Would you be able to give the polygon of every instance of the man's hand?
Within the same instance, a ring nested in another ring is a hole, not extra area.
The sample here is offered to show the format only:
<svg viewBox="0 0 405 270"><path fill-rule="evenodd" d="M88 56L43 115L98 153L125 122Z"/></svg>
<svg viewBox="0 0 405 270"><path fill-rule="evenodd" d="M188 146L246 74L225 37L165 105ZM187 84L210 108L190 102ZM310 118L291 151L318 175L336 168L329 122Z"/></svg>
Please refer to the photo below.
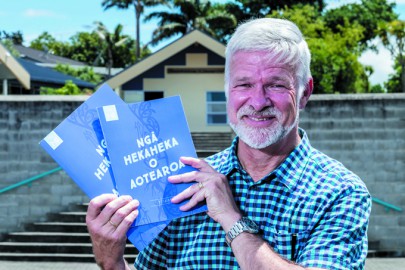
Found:
<svg viewBox="0 0 405 270"><path fill-rule="evenodd" d="M94 198L90 201L86 217L86 222L91 238L93 246L93 251L97 264L103 269L129 269L123 257L127 238L126 233L138 215L138 211L139 201L133 199L129 196L124 196L118 197L112 194L104 194Z"/></svg>
<svg viewBox="0 0 405 270"><path fill-rule="evenodd" d="M187 157L181 157L181 162L199 170L178 175L171 176L167 179L172 183L179 183L198 182L171 199L173 203L180 203L186 199L190 198L189 202L182 206L180 209L186 211L191 209L201 202L205 200L208 208L208 215L216 221L220 223L225 231L229 230L234 223L242 217L242 215L235 202L230 188L226 176L217 172L204 161L199 159Z"/></svg>

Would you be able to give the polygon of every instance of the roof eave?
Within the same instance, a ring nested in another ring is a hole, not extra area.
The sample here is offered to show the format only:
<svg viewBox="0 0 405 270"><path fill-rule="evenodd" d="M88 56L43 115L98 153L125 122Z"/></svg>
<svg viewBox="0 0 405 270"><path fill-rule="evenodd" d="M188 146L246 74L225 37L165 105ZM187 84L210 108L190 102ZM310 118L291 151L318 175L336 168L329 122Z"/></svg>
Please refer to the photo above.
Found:
<svg viewBox="0 0 405 270"><path fill-rule="evenodd" d="M0 46L0 62L4 64L6 68L10 71L21 84L25 89L29 90L30 88L30 75L23 67L7 50L1 43Z"/></svg>
<svg viewBox="0 0 405 270"><path fill-rule="evenodd" d="M119 73L115 76L105 81L111 88L115 89L139 75L145 71L157 65L172 56L184 49L196 43L198 43L208 48L220 56L225 57L225 46L221 43L213 38L197 30L195 30L182 37L170 44L160 50L137 63L125 70Z"/></svg>

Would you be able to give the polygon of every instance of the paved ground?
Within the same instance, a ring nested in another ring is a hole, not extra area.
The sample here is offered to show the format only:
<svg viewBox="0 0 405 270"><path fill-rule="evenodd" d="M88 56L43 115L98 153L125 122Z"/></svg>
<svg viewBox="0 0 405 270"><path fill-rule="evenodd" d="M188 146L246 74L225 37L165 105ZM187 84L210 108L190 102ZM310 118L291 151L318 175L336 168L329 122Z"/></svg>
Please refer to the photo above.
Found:
<svg viewBox="0 0 405 270"><path fill-rule="evenodd" d="M21 270L100 270L96 264L88 263L57 263L29 262L31 263L23 262L16 262L0 261L0 270L12 270L16 269ZM366 260L366 266L365 270L405 270L405 258L371 258Z"/></svg>
<svg viewBox="0 0 405 270"><path fill-rule="evenodd" d="M20 262L4 261L0 261L0 270L101 270L95 263L74 263L52 262ZM134 269L132 265L130 269Z"/></svg>

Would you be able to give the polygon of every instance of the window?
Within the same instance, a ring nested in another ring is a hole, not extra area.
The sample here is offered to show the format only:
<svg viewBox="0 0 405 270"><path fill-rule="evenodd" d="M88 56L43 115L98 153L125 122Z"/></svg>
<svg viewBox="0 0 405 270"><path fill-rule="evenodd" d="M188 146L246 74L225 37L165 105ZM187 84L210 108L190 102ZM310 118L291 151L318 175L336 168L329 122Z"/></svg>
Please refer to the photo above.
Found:
<svg viewBox="0 0 405 270"><path fill-rule="evenodd" d="M144 101L146 101L162 98L164 97L164 95L163 91L145 91L144 94Z"/></svg>
<svg viewBox="0 0 405 270"><path fill-rule="evenodd" d="M124 101L128 103L132 103L152 100L165 97L164 96L164 92L162 91L152 91L134 90L125 90L124 92L123 90Z"/></svg>
<svg viewBox="0 0 405 270"><path fill-rule="evenodd" d="M207 123L212 125L219 124L225 124L227 123L227 119L226 104L225 92L224 91L212 92L207 92Z"/></svg>

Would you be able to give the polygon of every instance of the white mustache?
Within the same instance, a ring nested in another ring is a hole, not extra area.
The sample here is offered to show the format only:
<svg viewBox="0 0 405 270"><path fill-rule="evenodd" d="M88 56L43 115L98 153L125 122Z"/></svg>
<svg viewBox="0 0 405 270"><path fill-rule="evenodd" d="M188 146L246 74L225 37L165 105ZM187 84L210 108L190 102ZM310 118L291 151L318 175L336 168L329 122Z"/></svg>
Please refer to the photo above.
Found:
<svg viewBox="0 0 405 270"><path fill-rule="evenodd" d="M237 113L237 117L240 119L243 115L247 115L252 116L257 118L274 117L278 118L281 116L281 112L277 110L274 108L269 107L264 109L265 110L257 111L255 110L249 106L244 106L239 109Z"/></svg>

